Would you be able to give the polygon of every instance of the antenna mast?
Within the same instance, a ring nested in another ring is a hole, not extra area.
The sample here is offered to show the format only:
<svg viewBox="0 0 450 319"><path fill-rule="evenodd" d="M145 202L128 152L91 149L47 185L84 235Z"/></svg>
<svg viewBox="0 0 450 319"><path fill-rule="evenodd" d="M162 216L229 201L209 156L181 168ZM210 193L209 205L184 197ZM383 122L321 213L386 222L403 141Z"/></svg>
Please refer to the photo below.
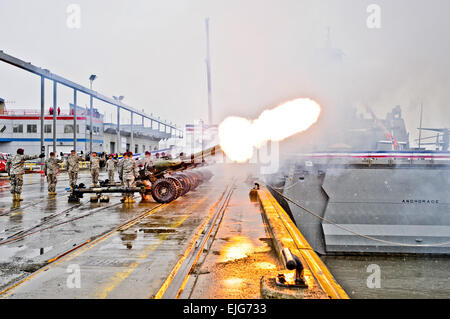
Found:
<svg viewBox="0 0 450 319"><path fill-rule="evenodd" d="M421 109L420 116L419 133L419 142L418 147L420 151L421 143L421 137L422 127L422 123L423 107L423 102L421 102Z"/></svg>
<svg viewBox="0 0 450 319"><path fill-rule="evenodd" d="M211 83L211 78L210 57L210 50L209 45L210 47L209 38L209 18L205 18L206 32L206 56L207 76L208 96L208 124L211 125L213 124L212 115L212 104Z"/></svg>

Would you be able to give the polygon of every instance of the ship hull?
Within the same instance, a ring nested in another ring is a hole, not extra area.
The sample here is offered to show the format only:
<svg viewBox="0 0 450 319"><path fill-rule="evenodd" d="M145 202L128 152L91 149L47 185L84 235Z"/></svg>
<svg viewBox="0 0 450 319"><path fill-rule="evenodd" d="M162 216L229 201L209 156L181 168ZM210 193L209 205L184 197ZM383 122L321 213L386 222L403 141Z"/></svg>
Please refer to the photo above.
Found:
<svg viewBox="0 0 450 319"><path fill-rule="evenodd" d="M450 254L450 165L385 165L342 165L316 164L311 161L304 161L294 166L285 183L282 193L308 210L309 212L287 200L288 209L295 223L314 249L321 254L378 253L403 254Z"/></svg>

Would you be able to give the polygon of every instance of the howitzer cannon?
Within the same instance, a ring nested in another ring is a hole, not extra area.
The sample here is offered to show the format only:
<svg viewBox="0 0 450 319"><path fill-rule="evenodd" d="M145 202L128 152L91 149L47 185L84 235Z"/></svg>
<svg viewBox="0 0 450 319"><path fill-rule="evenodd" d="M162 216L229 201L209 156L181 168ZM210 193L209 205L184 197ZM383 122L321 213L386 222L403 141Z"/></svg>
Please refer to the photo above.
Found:
<svg viewBox="0 0 450 319"><path fill-rule="evenodd" d="M140 172L141 176L140 181L147 190L145 195L141 194L144 200L148 197L148 191L150 187L150 193L154 200L160 203L166 203L170 202L192 190L198 187L201 182L210 180L213 174L207 170L198 168L207 165L205 158L211 157L216 155L221 148L216 146L198 153L193 154L189 157L180 156L178 159L163 159L156 162L149 172L142 170ZM147 181L151 181L151 187L149 185Z"/></svg>
<svg viewBox="0 0 450 319"><path fill-rule="evenodd" d="M156 162L153 166L148 169L141 168L139 174L136 178L136 187L125 187L115 184L110 184L108 180L104 181L100 181L100 187L87 188L81 184L77 187L73 188L69 197L69 202L79 202L80 198L85 194L90 193L96 195L91 197L91 201L106 201L110 198L102 194L111 193L134 194L136 191L140 193L143 201L150 200L150 195L157 203L168 203L189 192L197 188L199 184L212 178L213 174L208 170L201 168L207 165L205 158L211 157L217 154L220 147L216 146L192 155L188 157L182 156L176 159L164 158Z"/></svg>

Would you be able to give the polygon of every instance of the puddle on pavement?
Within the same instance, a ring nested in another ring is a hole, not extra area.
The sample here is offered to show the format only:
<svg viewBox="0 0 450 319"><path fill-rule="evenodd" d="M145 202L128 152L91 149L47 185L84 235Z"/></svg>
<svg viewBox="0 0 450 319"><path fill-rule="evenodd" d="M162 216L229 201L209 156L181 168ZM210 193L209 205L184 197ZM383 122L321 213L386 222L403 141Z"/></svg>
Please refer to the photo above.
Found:
<svg viewBox="0 0 450 319"><path fill-rule="evenodd" d="M28 249L28 247L23 245L15 247L10 247L0 246L0 262L7 262L11 261L16 258L25 259L31 259L37 257L46 253L52 250L53 246L38 248Z"/></svg>
<svg viewBox="0 0 450 319"><path fill-rule="evenodd" d="M172 228L149 228L145 229L139 229L140 232L144 232L145 234L150 233L172 233L176 232L176 229Z"/></svg>

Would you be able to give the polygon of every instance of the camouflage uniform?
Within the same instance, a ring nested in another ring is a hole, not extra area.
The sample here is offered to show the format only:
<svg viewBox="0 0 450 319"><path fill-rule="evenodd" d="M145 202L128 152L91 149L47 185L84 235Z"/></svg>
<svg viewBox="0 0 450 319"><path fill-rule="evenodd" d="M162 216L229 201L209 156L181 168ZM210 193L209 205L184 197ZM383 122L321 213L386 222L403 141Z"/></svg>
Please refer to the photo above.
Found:
<svg viewBox="0 0 450 319"><path fill-rule="evenodd" d="M126 159L127 158L123 158L119 161L118 166L118 172L119 178L121 182L122 186L123 184L123 164Z"/></svg>
<svg viewBox="0 0 450 319"><path fill-rule="evenodd" d="M94 185L98 185L98 181L100 165L100 159L97 157L93 157L91 154L90 163L90 168L92 179L93 186Z"/></svg>
<svg viewBox="0 0 450 319"><path fill-rule="evenodd" d="M16 155L9 157L6 164L6 170L10 176L10 185L11 183L10 192L13 194L21 194L23 182L24 166L25 161L26 161L38 158L38 155L26 155L16 154Z"/></svg>
<svg viewBox="0 0 450 319"><path fill-rule="evenodd" d="M127 158L123 158L119 161L118 166L118 173L120 181L122 186L124 185L123 176L123 164L126 159ZM126 196L126 193L122 193L123 198L127 197Z"/></svg>
<svg viewBox="0 0 450 319"><path fill-rule="evenodd" d="M73 154L69 155L67 159L68 171L69 179L71 188L77 184L78 173L79 169L79 161L84 159L76 155L71 155Z"/></svg>
<svg viewBox="0 0 450 319"><path fill-rule="evenodd" d="M108 173L108 178L111 184L112 183L114 182L114 172L116 165L116 161L113 159L108 159L106 163L106 169Z"/></svg>
<svg viewBox="0 0 450 319"><path fill-rule="evenodd" d="M128 158L123 161L122 168L122 175L123 183L125 187L132 187L134 186L135 178L139 175L138 166L135 160L131 158Z"/></svg>
<svg viewBox="0 0 450 319"><path fill-rule="evenodd" d="M59 163L63 162L62 161L54 157L49 157L45 162L44 171L47 177L48 187L48 192L54 193L56 189L57 177L59 167Z"/></svg>
<svg viewBox="0 0 450 319"><path fill-rule="evenodd" d="M141 163L143 166L144 171L146 176L150 175L150 168L154 166L154 164L155 164L153 159L149 157L144 157L141 161Z"/></svg>

